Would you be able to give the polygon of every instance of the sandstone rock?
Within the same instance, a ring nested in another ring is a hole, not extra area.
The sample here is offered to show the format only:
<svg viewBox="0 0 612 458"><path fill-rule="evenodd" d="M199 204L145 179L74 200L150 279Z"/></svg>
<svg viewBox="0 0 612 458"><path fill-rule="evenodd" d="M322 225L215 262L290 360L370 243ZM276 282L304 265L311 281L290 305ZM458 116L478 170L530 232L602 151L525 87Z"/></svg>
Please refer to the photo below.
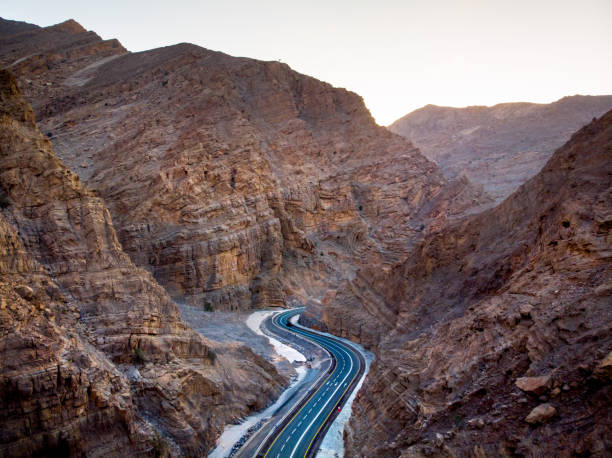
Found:
<svg viewBox="0 0 612 458"><path fill-rule="evenodd" d="M519 306L519 311L522 317L527 318L531 317L531 314L533 310L533 306L532 305L528 303L524 303Z"/></svg>
<svg viewBox="0 0 612 458"><path fill-rule="evenodd" d="M548 422L551 418L555 416L557 412L555 408L551 404L545 403L546 404L541 404L534 408L525 419L526 422L532 424L544 423Z"/></svg>
<svg viewBox="0 0 612 458"><path fill-rule="evenodd" d="M532 377L524 377L518 378L515 382L516 386L523 391L531 393L537 395L541 395L547 392L551 388L552 384L552 380L550 375L542 375L544 376Z"/></svg>
<svg viewBox="0 0 612 458"><path fill-rule="evenodd" d="M551 397L553 397L553 398L557 396L561 393L561 390L558 386L551 391Z"/></svg>
<svg viewBox="0 0 612 458"><path fill-rule="evenodd" d="M25 285L16 285L15 290L20 296L26 300L30 300L34 298L34 293L33 289Z"/></svg>
<svg viewBox="0 0 612 458"><path fill-rule="evenodd" d="M470 419L467 423L470 428L481 429L485 426L485 424L482 418L472 418L474 419Z"/></svg>
<svg viewBox="0 0 612 458"><path fill-rule="evenodd" d="M197 305L229 310L284 304L288 292L296 296L321 298L325 292L353 279L359 266L389 264L403 257L424 233L477 208L488 197L466 179L448 184L435 164L425 159L408 141L376 125L359 96L292 71L286 64L233 57L187 44L130 54L119 45L73 27L31 28L0 42L0 64L10 65L20 79L32 81L22 86L62 160L92 189L106 201L121 244L134 263L149 270L174 298ZM369 307L360 305L362 321L346 332L376 335L368 323ZM337 295L340 300L359 302L353 295ZM91 159L83 161L84 150ZM353 287L368 287L364 282Z"/></svg>

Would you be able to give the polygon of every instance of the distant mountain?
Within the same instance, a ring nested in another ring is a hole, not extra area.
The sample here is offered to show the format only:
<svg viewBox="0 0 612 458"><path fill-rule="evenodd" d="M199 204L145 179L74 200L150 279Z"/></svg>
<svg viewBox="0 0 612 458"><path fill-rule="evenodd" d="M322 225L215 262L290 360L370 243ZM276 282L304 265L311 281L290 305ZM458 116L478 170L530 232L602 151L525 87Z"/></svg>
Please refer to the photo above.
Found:
<svg viewBox="0 0 612 458"><path fill-rule="evenodd" d="M562 146L576 130L612 108L612 95L600 96L586 96L576 95L563 98L551 104L517 103L498 104L492 107L476 106L464 108L453 108L428 105L404 116L389 126L389 130L410 139L428 158L437 162L447 177L452 179L465 174L471 181L482 185L498 202L506 197L529 178L539 172L556 148Z"/></svg>

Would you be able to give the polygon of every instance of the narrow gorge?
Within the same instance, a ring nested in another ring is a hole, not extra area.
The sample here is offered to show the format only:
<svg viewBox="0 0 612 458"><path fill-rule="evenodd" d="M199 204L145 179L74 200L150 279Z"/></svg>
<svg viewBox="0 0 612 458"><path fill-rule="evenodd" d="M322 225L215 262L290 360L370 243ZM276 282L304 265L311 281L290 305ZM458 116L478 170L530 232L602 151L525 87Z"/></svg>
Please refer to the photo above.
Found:
<svg viewBox="0 0 612 458"><path fill-rule="evenodd" d="M0 331L1 373L0 456L203 456L212 450L224 427L268 406L289 384L290 374L252 345L224 333L221 321L262 309L306 306L299 323L359 343L376 355L343 435L347 457L488 456L606 456L612 452L610 403L612 370L611 305L612 99L609 95L573 104L557 117L522 107L514 125L498 114L454 124L437 111L408 130L405 117L387 129L376 123L359 95L296 72L283 62L234 57L187 43L130 53L116 39L106 40L71 20L47 28L0 18ZM523 149L510 146L507 139L525 135L517 126L534 125L531 116L547 118L552 127ZM193 329L183 310L197 310L220 324L216 335ZM476 130L496 148L499 155L471 146L455 151ZM475 127L493 118L496 127ZM522 160L532 149L544 154ZM426 155L411 143L412 135Z"/></svg>

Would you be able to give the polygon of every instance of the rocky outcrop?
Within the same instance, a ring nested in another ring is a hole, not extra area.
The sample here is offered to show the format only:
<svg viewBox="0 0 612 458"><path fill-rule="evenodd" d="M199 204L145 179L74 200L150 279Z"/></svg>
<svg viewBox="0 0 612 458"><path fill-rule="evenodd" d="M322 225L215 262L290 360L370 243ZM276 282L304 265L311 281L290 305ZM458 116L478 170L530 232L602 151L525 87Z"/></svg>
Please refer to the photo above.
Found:
<svg viewBox="0 0 612 458"><path fill-rule="evenodd" d="M207 452L226 423L262 407L278 393L285 382L271 365L245 347L214 344L184 325L174 303L148 272L134 266L119 244L109 213L102 200L82 186L78 177L67 169L53 153L49 139L38 132L31 107L20 96L16 82L8 72L0 70L0 344L2 364L0 376L0 456L62 455L117 456L127 453L153 455L167 445L176 455Z"/></svg>
<svg viewBox="0 0 612 458"><path fill-rule="evenodd" d="M408 114L389 126L389 130L404 136L414 142L428 158L436 162L447 177L452 179L464 175L474 183L483 185L485 189L498 203L515 191L517 187L539 172L554 151L565 143L576 130L612 108L612 96L577 96L563 98L551 104L506 103L488 107L476 106L464 108L441 107L429 105Z"/></svg>
<svg viewBox="0 0 612 458"><path fill-rule="evenodd" d="M611 451L610 380L603 371L612 348L610 310L612 271L610 262L612 111L577 132L568 143L557 151L541 172L518 189L499 206L459 222L425 238L406 259L385 273L376 275L374 269L360 272L395 314L395 323L385 320L378 327L383 336L376 348L376 359L361 392L357 396L347 442L349 456L505 456L518 455L573 456L577 455L606 456ZM333 320L329 330L336 332Z"/></svg>
<svg viewBox="0 0 612 458"><path fill-rule="evenodd" d="M210 308L236 309L283 304L289 295L321 299L353 276L354 266L369 263L384 264L399 261L429 227L468 212L488 198L466 179L449 186L437 167L422 156L409 142L376 125L359 96L297 73L284 64L234 57L185 44L138 53L125 53L123 48L105 45L97 58L72 58L71 50L92 33L58 25L63 36L51 52L61 57L58 66L37 80L35 62L21 57L53 30L37 29L18 35L7 32L3 43L20 43L14 52L3 54L1 62L15 69L26 96L30 98L43 127L61 158L105 201L113 217L122 246L136 264L149 270L175 299ZM429 203L444 194L444 202L434 207Z"/></svg>

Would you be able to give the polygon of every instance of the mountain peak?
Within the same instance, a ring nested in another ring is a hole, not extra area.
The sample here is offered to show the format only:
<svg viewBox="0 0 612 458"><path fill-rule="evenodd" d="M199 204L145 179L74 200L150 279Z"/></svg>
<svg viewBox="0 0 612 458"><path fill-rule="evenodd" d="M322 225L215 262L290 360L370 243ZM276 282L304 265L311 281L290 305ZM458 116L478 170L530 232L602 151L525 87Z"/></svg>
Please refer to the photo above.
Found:
<svg viewBox="0 0 612 458"><path fill-rule="evenodd" d="M75 33L73 34L87 32L87 30L80 24L75 20L73 19L69 19L65 21L48 28L63 31L69 33Z"/></svg>

